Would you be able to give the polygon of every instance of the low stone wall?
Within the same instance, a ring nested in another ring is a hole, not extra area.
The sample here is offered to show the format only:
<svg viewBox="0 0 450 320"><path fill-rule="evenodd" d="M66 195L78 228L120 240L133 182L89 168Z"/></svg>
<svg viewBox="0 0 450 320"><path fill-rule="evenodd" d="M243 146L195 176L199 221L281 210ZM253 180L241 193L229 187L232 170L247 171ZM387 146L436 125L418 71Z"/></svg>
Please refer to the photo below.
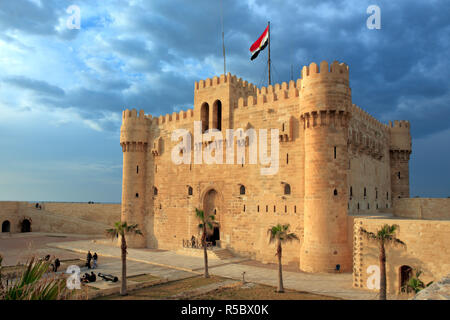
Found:
<svg viewBox="0 0 450 320"><path fill-rule="evenodd" d="M56 215L60 215L70 217L75 217L80 219L102 223L109 225L113 225L115 222L120 221L121 215L121 204L106 204L96 203L92 204L84 203L69 203L49 202L47 203L45 202L41 204L43 210L52 213Z"/></svg>
<svg viewBox="0 0 450 320"><path fill-rule="evenodd" d="M0 225L9 222L9 232L14 233L21 232L21 223L26 218L31 224L31 231L36 232L70 233L100 235L104 234L106 228L111 227L115 222L120 220L121 204L98 204L76 203L40 203L42 209L37 209L34 203L22 202L0 202Z"/></svg>
<svg viewBox="0 0 450 320"><path fill-rule="evenodd" d="M450 220L450 198L400 198L398 199L394 199L394 215L400 217L419 219Z"/></svg>

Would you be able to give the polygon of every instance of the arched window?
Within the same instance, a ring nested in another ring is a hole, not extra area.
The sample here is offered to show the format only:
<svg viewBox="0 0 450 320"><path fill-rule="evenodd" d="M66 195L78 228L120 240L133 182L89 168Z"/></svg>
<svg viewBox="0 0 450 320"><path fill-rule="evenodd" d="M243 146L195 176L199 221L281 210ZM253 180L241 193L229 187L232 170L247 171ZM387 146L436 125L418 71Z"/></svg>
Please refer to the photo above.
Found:
<svg viewBox="0 0 450 320"><path fill-rule="evenodd" d="M155 196L158 195L158 189L155 187L153 187L153 193Z"/></svg>
<svg viewBox="0 0 450 320"><path fill-rule="evenodd" d="M135 196L137 197L135 198L139 198L139 194L137 192Z"/></svg>
<svg viewBox="0 0 450 320"><path fill-rule="evenodd" d="M375 187L376 199L378 199L378 189L376 188Z"/></svg>
<svg viewBox="0 0 450 320"><path fill-rule="evenodd" d="M189 196L193 195L193 188L190 186L188 186L188 194Z"/></svg>
<svg viewBox="0 0 450 320"><path fill-rule="evenodd" d="M241 185L240 188L240 195L245 195L246 191L246 190L244 185Z"/></svg>
<svg viewBox="0 0 450 320"><path fill-rule="evenodd" d="M284 194L286 195L290 195L291 193L291 189L290 185L286 183L284 187Z"/></svg>
<svg viewBox="0 0 450 320"><path fill-rule="evenodd" d="M354 196L353 195L352 185L350 188L350 197Z"/></svg>
<svg viewBox="0 0 450 320"><path fill-rule="evenodd" d="M399 171L397 174L398 175L398 179L401 179L401 175Z"/></svg>
<svg viewBox="0 0 450 320"><path fill-rule="evenodd" d="M334 159L336 159L337 152L337 148L335 145L334 147Z"/></svg>
<svg viewBox="0 0 450 320"><path fill-rule="evenodd" d="M389 194L390 193L386 192L386 200L389 200Z"/></svg>
<svg viewBox="0 0 450 320"><path fill-rule="evenodd" d="M357 204L357 208L359 211L360 207L360 204L358 202Z"/></svg>
<svg viewBox="0 0 450 320"><path fill-rule="evenodd" d="M202 133L206 132L209 128L209 106L206 102L202 104L201 109L201 113L202 129Z"/></svg>
<svg viewBox="0 0 450 320"><path fill-rule="evenodd" d="M334 193L333 191L334 196L337 196L338 194L337 189L334 189Z"/></svg>
<svg viewBox="0 0 450 320"><path fill-rule="evenodd" d="M139 166L137 166L136 168L136 172L138 175L139 171Z"/></svg>
<svg viewBox="0 0 450 320"><path fill-rule="evenodd" d="M364 186L364 199L367 195L366 186L365 188Z"/></svg>
<svg viewBox="0 0 450 320"><path fill-rule="evenodd" d="M213 128L218 130L221 131L222 127L222 104L220 100L216 100L213 105Z"/></svg>

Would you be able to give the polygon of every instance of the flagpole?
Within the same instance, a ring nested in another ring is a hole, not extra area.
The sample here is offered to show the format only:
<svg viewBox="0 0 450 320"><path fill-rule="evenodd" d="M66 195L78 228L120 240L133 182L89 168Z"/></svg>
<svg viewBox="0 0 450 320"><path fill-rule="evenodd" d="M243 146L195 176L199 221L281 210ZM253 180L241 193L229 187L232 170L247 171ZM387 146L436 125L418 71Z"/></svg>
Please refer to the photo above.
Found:
<svg viewBox="0 0 450 320"><path fill-rule="evenodd" d="M224 65L224 75L226 75L226 58L225 51L224 34L223 17L223 9L222 0L221 1L221 18L222 36L223 53Z"/></svg>
<svg viewBox="0 0 450 320"><path fill-rule="evenodd" d="M270 21L268 21L268 43L269 41L268 50L268 85L271 85L271 65L270 48L271 44L270 37Z"/></svg>

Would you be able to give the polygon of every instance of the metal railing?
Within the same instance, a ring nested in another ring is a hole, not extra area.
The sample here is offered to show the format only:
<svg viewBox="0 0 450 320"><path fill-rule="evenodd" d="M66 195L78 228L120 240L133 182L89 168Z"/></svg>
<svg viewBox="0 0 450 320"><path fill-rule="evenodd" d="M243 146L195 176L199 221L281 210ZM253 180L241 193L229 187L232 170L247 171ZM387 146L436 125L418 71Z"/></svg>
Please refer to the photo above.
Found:
<svg viewBox="0 0 450 320"><path fill-rule="evenodd" d="M193 240L187 240L183 239L182 242L183 248L190 248L199 249L203 249L203 245L201 241L198 241L196 238L193 242ZM207 250L212 250L213 248L213 243L207 240L206 245Z"/></svg>

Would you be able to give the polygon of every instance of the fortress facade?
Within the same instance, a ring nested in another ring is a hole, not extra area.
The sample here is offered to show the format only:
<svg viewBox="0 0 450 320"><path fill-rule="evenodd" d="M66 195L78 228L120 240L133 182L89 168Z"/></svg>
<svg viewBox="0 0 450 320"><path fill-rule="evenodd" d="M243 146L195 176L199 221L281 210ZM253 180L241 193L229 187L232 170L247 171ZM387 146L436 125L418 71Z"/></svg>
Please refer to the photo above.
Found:
<svg viewBox="0 0 450 320"><path fill-rule="evenodd" d="M260 88L229 74L195 82L193 109L156 118L134 110L124 110L120 141L123 151L123 178L122 219L143 226L145 237L132 238L132 247L155 247L174 250L182 246L182 241L198 234L195 208L203 209L207 215L215 213L218 226L213 232L220 245L238 254L264 261L272 261L273 252L268 247L267 229L277 223L290 223L291 231L299 235L300 241L286 246L284 257L287 263L299 263L300 269L310 272L333 272L338 264L343 271L351 271L353 264L353 226L350 217L355 214L392 212L393 199L409 197L409 158L411 151L410 125L408 121L395 121L386 126L353 104L349 79L349 67L343 63L334 62L330 65L324 61L319 66L314 63L302 68L302 79ZM244 162L239 158L235 149L233 164L194 163L194 152L212 145L216 151L226 152L226 144L231 142L227 135L223 135L223 141L213 139L206 133L191 144L190 163L174 164L172 155L179 140L172 141L173 131L184 128L194 136L194 121L201 121L201 133L213 128L224 133L228 129L244 129L232 137L234 146L245 145ZM264 129L278 129L278 171L271 175L261 175L261 163L249 164L249 135L244 133L250 128L255 130Z"/></svg>
<svg viewBox="0 0 450 320"><path fill-rule="evenodd" d="M276 262L275 246L268 243L267 229L277 223L290 224L290 230L298 235L299 241L283 245L283 262L308 272L334 272L338 264L342 272L352 272L352 285L356 288L374 290L374 267L379 265L379 249L376 243L367 240L360 232L361 227L374 232L385 224L399 224L397 237L406 243L406 248L387 247L387 288L390 293L398 293L416 269L424 272L421 278L425 283L438 280L450 273L450 198L409 198L409 158L412 150L409 121L395 121L385 126L352 103L348 65L336 62L321 62L320 67L314 63L303 67L301 80L259 88L228 74L194 83L194 109L155 118L141 111L124 110L120 141L123 152L123 187L121 204L0 202L1 239L17 232L78 233L100 235L119 219L138 224L145 236L128 238L129 246L137 248L155 248L183 251L183 241L199 235L195 208L203 209L207 214L214 213L219 224L208 237L217 245L235 254L266 262ZM252 132L256 132L260 142L256 146L259 161L250 161L255 153ZM178 148L188 133L193 136L193 143L182 150ZM222 164L207 160L222 152L226 157ZM269 161L264 161L264 144L268 149ZM263 140L262 134L266 129L268 138ZM225 134L233 128L234 136ZM267 174L263 174L264 169L273 169ZM186 160L179 164L174 158ZM230 157L229 147L235 151Z"/></svg>

